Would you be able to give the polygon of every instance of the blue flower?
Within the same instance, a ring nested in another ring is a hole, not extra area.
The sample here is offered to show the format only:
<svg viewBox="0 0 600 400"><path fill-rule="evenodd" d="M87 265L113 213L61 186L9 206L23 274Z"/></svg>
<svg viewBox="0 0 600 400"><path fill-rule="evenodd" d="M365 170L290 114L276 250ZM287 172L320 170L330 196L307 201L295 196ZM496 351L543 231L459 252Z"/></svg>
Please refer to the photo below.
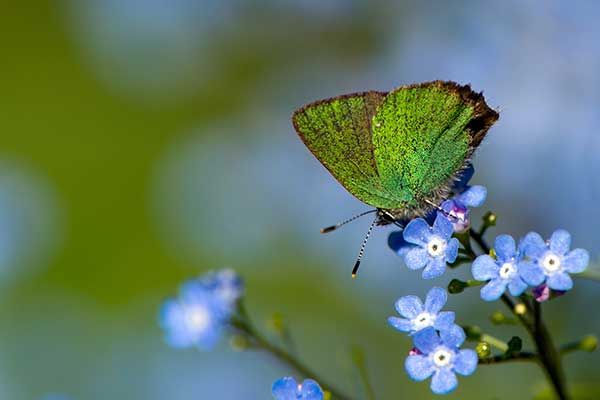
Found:
<svg viewBox="0 0 600 400"><path fill-rule="evenodd" d="M169 299L164 302L159 313L160 324L165 332L165 340L171 346L177 348L186 348L194 346L203 350L207 350L215 346L221 337L236 307L237 301L243 293L243 285L240 278L231 270L223 270L215 272L210 272L202 277L185 282L181 287L179 297Z"/></svg>
<svg viewBox="0 0 600 400"><path fill-rule="evenodd" d="M465 232L470 226L469 212L469 207L480 207L484 202L487 195L487 189L483 186L476 185L474 186L467 186L465 191L448 200L444 201L441 205L441 207L445 212L439 211L436 213L448 219L453 225L455 232Z"/></svg>
<svg viewBox="0 0 600 400"><path fill-rule="evenodd" d="M522 258L517 250L514 239L509 235L501 235L496 238L494 245L496 256L496 261L488 255L482 255L476 258L472 266L472 274L475 279L481 281L489 281L482 289L480 295L483 300L488 301L498 300L508 287L509 291L513 296L517 296L523 293L527 287L527 283L521 278L521 271L523 268Z"/></svg>
<svg viewBox="0 0 600 400"><path fill-rule="evenodd" d="M537 286L544 282L551 289L559 291L565 291L570 290L573 286L573 282L569 274L582 272L587 268L589 261L589 253L583 249L576 249L569 251L571 243L571 236L566 230L555 230L547 244L538 233L532 232L528 233L520 242L519 247L523 254L530 260L522 274L523 279L529 284L533 286Z"/></svg>
<svg viewBox="0 0 600 400"><path fill-rule="evenodd" d="M243 281L240 276L236 274L234 270L228 268L215 271L209 271L199 278L201 283L213 291L214 295L222 300L226 312L235 309L237 301L242 297L244 289Z"/></svg>
<svg viewBox="0 0 600 400"><path fill-rule="evenodd" d="M451 238L453 231L452 223L448 221L445 217L437 216L431 228L423 218L418 218L411 221L405 228L403 232L403 238L409 245L401 247L397 252L404 257L404 261L407 267L414 270L424 268L422 275L423 279L430 279L442 275L446 268L446 263L450 263L454 262L457 256L459 243L456 238Z"/></svg>
<svg viewBox="0 0 600 400"><path fill-rule="evenodd" d="M405 362L405 368L410 378L417 381L422 381L432 376L430 387L435 394L447 394L456 388L458 384L456 374L467 376L472 374L477 367L478 359L476 352L470 349L459 349L465 339L465 332L459 327L455 325L451 330L441 331L439 335L433 327L426 328L414 335L414 345L421 354L409 355Z"/></svg>
<svg viewBox="0 0 600 400"><path fill-rule="evenodd" d="M272 395L277 400L321 400L324 398L324 394L318 383L311 379L306 379L299 385L293 377L284 377L274 382L272 389Z"/></svg>
<svg viewBox="0 0 600 400"><path fill-rule="evenodd" d="M447 300L447 291L438 287L434 287L428 292L424 305L418 297L414 296L405 296L398 299L395 304L396 311L405 318L391 317L388 318L388 323L393 327L403 332L407 332L413 334L428 327L433 327L439 331L450 329L454 324L455 313L450 311L440 312Z"/></svg>

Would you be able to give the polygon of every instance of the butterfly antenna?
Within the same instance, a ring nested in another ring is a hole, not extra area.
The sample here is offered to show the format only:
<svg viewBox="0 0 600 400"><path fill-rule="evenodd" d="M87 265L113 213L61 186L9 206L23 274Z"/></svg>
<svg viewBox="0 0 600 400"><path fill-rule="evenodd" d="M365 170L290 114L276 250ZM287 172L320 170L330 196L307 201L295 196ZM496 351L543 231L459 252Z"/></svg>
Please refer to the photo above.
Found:
<svg viewBox="0 0 600 400"><path fill-rule="evenodd" d="M431 201L430 201L426 199L425 202L433 207L437 210L444 214L446 217L451 219L455 221L459 220L458 219L456 216L451 214L438 205L437 205Z"/></svg>
<svg viewBox="0 0 600 400"><path fill-rule="evenodd" d="M350 222L351 222L365 215L375 212L377 212L377 209L373 209L375 210L370 210L354 216L350 218L335 225L324 228L323 228L319 231L322 233L326 233L331 232Z"/></svg>
<svg viewBox="0 0 600 400"><path fill-rule="evenodd" d="M376 223L378 219L379 218L375 218L371 224L367 232L363 241L356 261L352 271L352 278L355 278L360 265L361 259L363 257L366 244Z"/></svg>

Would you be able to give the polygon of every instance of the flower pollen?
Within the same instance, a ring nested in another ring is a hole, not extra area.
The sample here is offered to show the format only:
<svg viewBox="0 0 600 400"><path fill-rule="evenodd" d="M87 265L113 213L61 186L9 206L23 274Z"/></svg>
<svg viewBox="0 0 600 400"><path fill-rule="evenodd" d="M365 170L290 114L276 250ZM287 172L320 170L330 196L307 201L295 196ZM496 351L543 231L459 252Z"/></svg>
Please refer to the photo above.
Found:
<svg viewBox="0 0 600 400"><path fill-rule="evenodd" d="M432 357L433 359L434 364L439 367L445 367L449 365L452 359L452 353L449 351L443 348L436 350Z"/></svg>
<svg viewBox="0 0 600 400"><path fill-rule="evenodd" d="M517 272L517 270L515 266L512 262L507 262L503 264L502 264L498 272L499 276L503 279L507 280L512 278Z"/></svg>
<svg viewBox="0 0 600 400"><path fill-rule="evenodd" d="M431 326L432 326L434 321L434 317L430 314L426 312L419 314L414 320L414 327L416 331L417 331L426 327Z"/></svg>
<svg viewBox="0 0 600 400"><path fill-rule="evenodd" d="M197 332L205 329L209 326L211 317L209 312L206 307L200 306L194 306L186 308L185 319L186 323L190 330Z"/></svg>
<svg viewBox="0 0 600 400"><path fill-rule="evenodd" d="M549 252L544 257L541 263L546 272L550 273L558 271L561 267L561 262L560 257L553 253Z"/></svg>
<svg viewBox="0 0 600 400"><path fill-rule="evenodd" d="M433 236L427 245L427 250L430 256L435 257L437 257L443 255L445 250L446 245L446 241L442 240L441 238Z"/></svg>

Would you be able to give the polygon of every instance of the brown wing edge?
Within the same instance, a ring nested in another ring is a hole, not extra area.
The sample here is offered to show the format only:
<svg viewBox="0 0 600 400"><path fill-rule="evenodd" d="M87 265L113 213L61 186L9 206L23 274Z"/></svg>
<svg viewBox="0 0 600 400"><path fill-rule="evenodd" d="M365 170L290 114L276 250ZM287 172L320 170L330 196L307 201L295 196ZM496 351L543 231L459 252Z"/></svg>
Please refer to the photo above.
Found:
<svg viewBox="0 0 600 400"><path fill-rule="evenodd" d="M433 86L437 86L448 90L456 94L464 102L474 109L473 119L468 123L466 127L469 131L471 138L470 146L473 150L480 145L490 127L499 119L499 113L488 106L482 92L476 92L472 90L470 84L462 85L452 81L447 81L437 80L435 81L401 86L393 90L393 92L400 90Z"/></svg>
<svg viewBox="0 0 600 400"><path fill-rule="evenodd" d="M379 96L378 102L372 110L369 110L370 114L368 121L370 125L372 118L377 108L383 101L388 92L376 91L364 91L362 92L355 92L319 100L309 103L294 111L292 118L292 123L296 132L304 144L315 157L330 173L350 194L354 195L349 188L347 188L343 182L338 179L334 173L321 158L318 154L317 155L308 144L299 128L296 120L297 116L312 107L331 102L335 100L341 100L356 97L364 97L370 95ZM374 167L376 171L378 170L373 156ZM373 154L373 150L371 147L371 151Z"/></svg>

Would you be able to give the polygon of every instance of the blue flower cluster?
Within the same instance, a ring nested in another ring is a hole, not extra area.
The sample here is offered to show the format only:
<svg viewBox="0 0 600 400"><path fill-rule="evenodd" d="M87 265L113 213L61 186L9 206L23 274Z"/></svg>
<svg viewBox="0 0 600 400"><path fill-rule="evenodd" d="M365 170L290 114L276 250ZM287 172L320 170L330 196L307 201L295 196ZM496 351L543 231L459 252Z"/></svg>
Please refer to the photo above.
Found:
<svg viewBox="0 0 600 400"><path fill-rule="evenodd" d="M507 288L514 297L521 294L530 286L536 287L535 296L538 301L548 300L548 288L557 291L567 291L573 287L573 282L569 274L584 272L589 262L589 253L583 249L577 249L570 251L571 237L566 230L556 230L546 243L538 233L531 232L521 239L517 248L514 238L508 235L501 235L496 238L494 245L496 259L488 255L481 255L474 262L472 266L472 274L476 280L489 282L481 289L481 298L486 301L494 301L501 297Z"/></svg>
<svg viewBox="0 0 600 400"><path fill-rule="evenodd" d="M407 333L413 337L414 349L410 351L405 363L406 370L410 378L417 381L421 381L432 377L430 386L432 391L437 394L447 394L456 388L458 384L456 374L467 376L472 374L477 367L478 359L476 352L470 349L460 349L466 337L462 328L454 323L454 312L440 312L447 300L447 294L445 290L436 286L428 292L424 305L417 296L405 296L398 299L395 305L398 312L404 318L390 317L388 321L390 325L399 330Z"/></svg>
<svg viewBox="0 0 600 400"><path fill-rule="evenodd" d="M272 387L272 395L277 400L323 400L324 394L318 383L311 379L306 379L299 385L293 377L283 377L275 382Z"/></svg>
<svg viewBox="0 0 600 400"><path fill-rule="evenodd" d="M177 348L196 347L203 350L208 350L216 345L232 315L236 310L237 302L242 296L244 288L241 278L233 271L228 268L214 272L210 272L198 278L187 281L181 286L178 297L166 300L162 305L159 316L160 324L165 333L165 340L171 346Z"/></svg>

